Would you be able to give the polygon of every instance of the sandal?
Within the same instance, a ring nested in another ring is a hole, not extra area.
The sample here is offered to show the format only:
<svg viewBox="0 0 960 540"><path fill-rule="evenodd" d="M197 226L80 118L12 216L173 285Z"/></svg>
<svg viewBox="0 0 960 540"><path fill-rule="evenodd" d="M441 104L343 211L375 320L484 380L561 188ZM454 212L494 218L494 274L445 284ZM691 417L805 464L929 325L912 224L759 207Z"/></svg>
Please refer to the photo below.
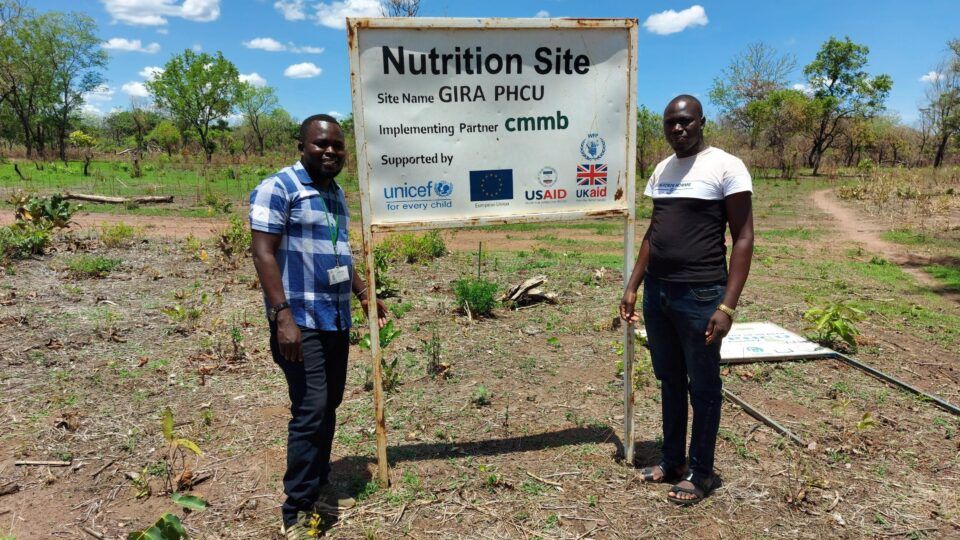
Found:
<svg viewBox="0 0 960 540"><path fill-rule="evenodd" d="M675 469L668 469L665 464L659 462L659 464L641 469L640 473L642 481L645 483L669 483L675 481L682 476L683 468ZM655 473L658 468L661 472L661 477L658 479L655 478Z"/></svg>
<svg viewBox="0 0 960 540"><path fill-rule="evenodd" d="M720 478L716 475L711 475L708 479L701 481L695 481L692 473L688 473L682 480L688 481L695 487L691 488L682 487L678 484L671 487L670 492L691 494L695 497L687 499L672 496L668 492L667 497L669 501L682 506L688 506L696 504L700 502L710 495L721 483Z"/></svg>

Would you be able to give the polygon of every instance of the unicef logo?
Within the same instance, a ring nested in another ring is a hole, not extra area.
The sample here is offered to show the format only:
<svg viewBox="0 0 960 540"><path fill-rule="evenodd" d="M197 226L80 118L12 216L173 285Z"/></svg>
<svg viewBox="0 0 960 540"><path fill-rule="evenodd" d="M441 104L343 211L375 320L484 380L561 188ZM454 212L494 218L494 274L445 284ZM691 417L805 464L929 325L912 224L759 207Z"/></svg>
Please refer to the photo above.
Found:
<svg viewBox="0 0 960 540"><path fill-rule="evenodd" d="M580 149L581 155L587 160L592 161L601 159L605 153L606 147L605 141L596 133L591 133L581 142Z"/></svg>
<svg viewBox="0 0 960 540"><path fill-rule="evenodd" d="M440 197L448 197L452 194L453 187L451 183L447 181L440 181L435 185L436 194Z"/></svg>
<svg viewBox="0 0 960 540"><path fill-rule="evenodd" d="M538 174L538 180L541 185L548 188L552 186L557 183L558 179L557 175L557 171L552 167L547 166L541 169Z"/></svg>

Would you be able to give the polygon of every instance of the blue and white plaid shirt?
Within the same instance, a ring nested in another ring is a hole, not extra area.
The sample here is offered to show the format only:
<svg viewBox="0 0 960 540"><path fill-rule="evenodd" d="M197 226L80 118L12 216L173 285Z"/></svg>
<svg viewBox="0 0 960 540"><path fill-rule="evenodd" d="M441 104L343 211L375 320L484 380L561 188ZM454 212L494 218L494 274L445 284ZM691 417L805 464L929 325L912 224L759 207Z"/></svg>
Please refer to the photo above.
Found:
<svg viewBox="0 0 960 540"><path fill-rule="evenodd" d="M251 230L281 235L281 242L276 255L287 300L296 323L307 328L330 331L350 329L351 323L351 303L352 280L330 285L327 270L337 265L348 266L349 276L353 277L353 265L351 251L348 241L349 214L343 190L335 182L331 182L329 190L319 193L300 161L262 181L251 193L249 218ZM331 237L334 222L338 230L336 252Z"/></svg>

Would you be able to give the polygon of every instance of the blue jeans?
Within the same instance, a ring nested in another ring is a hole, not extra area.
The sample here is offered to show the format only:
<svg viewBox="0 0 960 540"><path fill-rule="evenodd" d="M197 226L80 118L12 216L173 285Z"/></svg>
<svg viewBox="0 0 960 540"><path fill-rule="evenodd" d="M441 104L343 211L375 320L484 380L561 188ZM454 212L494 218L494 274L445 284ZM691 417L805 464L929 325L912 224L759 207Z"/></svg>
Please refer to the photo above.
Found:
<svg viewBox="0 0 960 540"><path fill-rule="evenodd" d="M697 481L705 480L713 474L715 447L722 405L722 385L719 370L721 340L716 340L710 345L705 345L705 333L708 322L722 300L725 290L725 283L680 283L663 281L648 275L644 278L643 313L655 375L661 383L663 427L663 463L666 471L678 468L686 463L685 448L688 413L688 392L693 411L692 428L689 451L689 467Z"/></svg>
<svg viewBox="0 0 960 540"><path fill-rule="evenodd" d="M320 487L328 482L330 459L336 421L336 409L341 403L346 383L349 331L321 331L300 327L303 352L303 362L289 362L280 355L277 340L276 326L272 323L270 345L274 360L284 372L291 402L291 419L288 424L287 465L283 481L286 498L282 510L284 525L289 526L296 522L298 511L309 511L318 498Z"/></svg>

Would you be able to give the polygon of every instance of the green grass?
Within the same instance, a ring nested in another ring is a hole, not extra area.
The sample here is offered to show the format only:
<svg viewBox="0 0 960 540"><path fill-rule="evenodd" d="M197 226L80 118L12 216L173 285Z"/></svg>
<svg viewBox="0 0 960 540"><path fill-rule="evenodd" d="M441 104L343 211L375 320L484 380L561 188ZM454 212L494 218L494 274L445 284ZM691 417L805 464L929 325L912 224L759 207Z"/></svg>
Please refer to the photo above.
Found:
<svg viewBox="0 0 960 540"><path fill-rule="evenodd" d="M809 229L802 227L796 227L784 229L774 229L757 231L756 236L766 240L786 240L790 239L805 240L811 240L820 237L825 231L818 229Z"/></svg>
<svg viewBox="0 0 960 540"><path fill-rule="evenodd" d="M960 292L960 268L955 266L933 265L924 267L924 271L925 271L933 276L943 282L946 288L956 292Z"/></svg>
<svg viewBox="0 0 960 540"><path fill-rule="evenodd" d="M121 265L122 261L118 259L111 259L100 256L80 255L69 259L66 266L74 277L104 277Z"/></svg>

